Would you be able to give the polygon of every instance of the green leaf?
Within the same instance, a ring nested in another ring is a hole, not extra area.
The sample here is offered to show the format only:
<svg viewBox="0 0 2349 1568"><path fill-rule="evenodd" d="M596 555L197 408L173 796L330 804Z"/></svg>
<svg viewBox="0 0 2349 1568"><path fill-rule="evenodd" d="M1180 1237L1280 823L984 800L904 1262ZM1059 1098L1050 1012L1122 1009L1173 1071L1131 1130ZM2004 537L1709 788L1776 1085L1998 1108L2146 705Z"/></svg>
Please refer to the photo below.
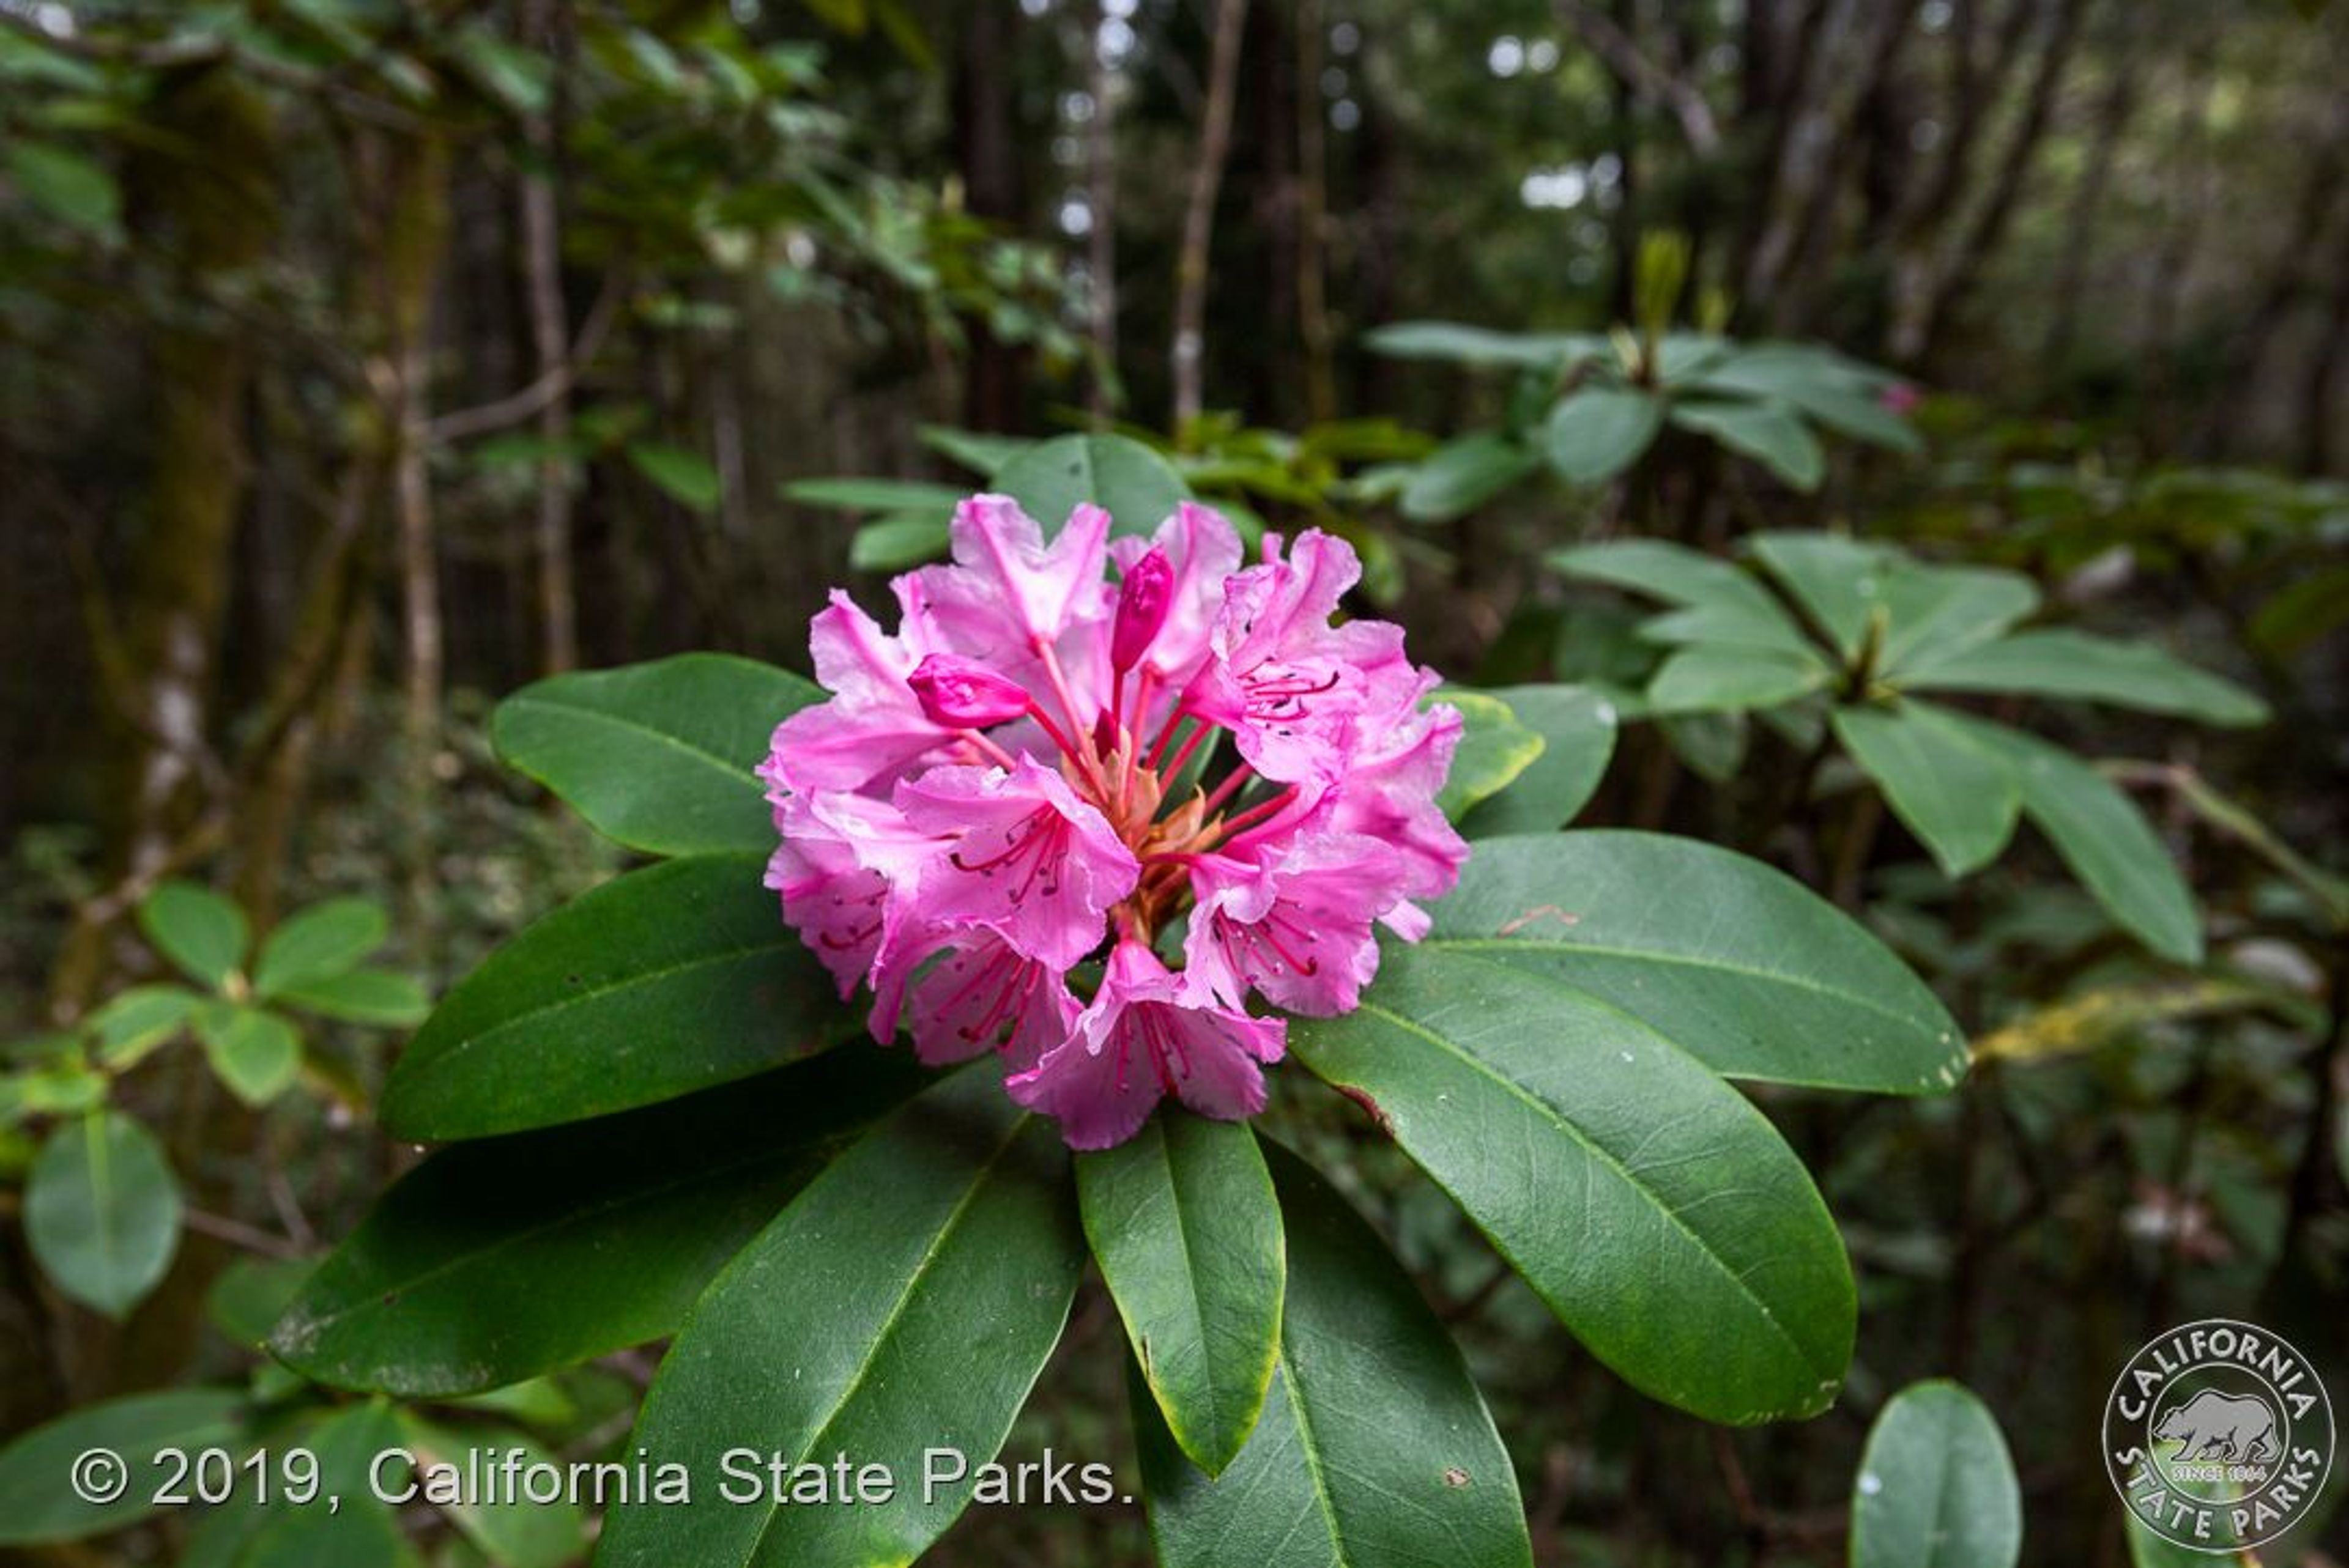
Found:
<svg viewBox="0 0 2349 1568"><path fill-rule="evenodd" d="M120 237L121 196L114 178L103 166L67 148L14 134L4 152L7 176L23 198L66 225L103 239L117 240Z"/></svg>
<svg viewBox="0 0 2349 1568"><path fill-rule="evenodd" d="M1869 933L1792 879L1762 863L1695 840L1628 831L1583 831L1479 841L1454 892L1430 908L1433 927L1421 948L1486 957L1609 1002L1641 1019L1717 1072L1734 1078L1900 1094L1940 1092L1958 1081L1967 1057L1955 1026L1930 990Z"/></svg>
<svg viewBox="0 0 2349 1568"><path fill-rule="evenodd" d="M1592 358L1607 350L1606 338L1593 334L1534 334L1502 332L1473 325L1431 321L1392 323L1366 333L1364 342L1372 352L1393 358L1443 361L1477 366L1557 369Z"/></svg>
<svg viewBox="0 0 2349 1568"><path fill-rule="evenodd" d="M316 1258L278 1258L248 1255L232 1262L213 1284L206 1297L207 1314L215 1327L233 1343L246 1350L262 1346L286 1307L299 1293L317 1265Z"/></svg>
<svg viewBox="0 0 2349 1568"><path fill-rule="evenodd" d="M488 1557L504 1568L559 1568L581 1556L586 1520L575 1501L563 1496L549 1504L500 1495L468 1502L440 1505L440 1511ZM560 1470L562 1461L533 1439L512 1428L449 1427L403 1408L395 1412L402 1444L419 1460L419 1468L445 1463L464 1473L473 1465L485 1471L496 1469L509 1453L518 1453L522 1466L545 1465Z"/></svg>
<svg viewBox="0 0 2349 1568"><path fill-rule="evenodd" d="M1516 720L1542 738L1545 747L1511 784L1468 810L1460 820L1461 831L1472 840L1510 833L1555 830L1574 819L1596 790L1610 759L1616 740L1617 717L1613 704L1592 688L1578 686L1540 685L1498 688L1489 694L1506 703Z"/></svg>
<svg viewBox="0 0 2349 1568"><path fill-rule="evenodd" d="M1702 1064L1630 1015L1557 980L1447 944L1390 951L1355 1014L1292 1023L1289 1047L1311 1070L1363 1105L1403 1150L1444 1188L1594 1355L1642 1391L1709 1419L1744 1425L1811 1415L1830 1403L1849 1361L1855 1321L1853 1282L1834 1222L1800 1162L1759 1110Z"/></svg>
<svg viewBox="0 0 2349 1568"><path fill-rule="evenodd" d="M941 529L957 504L970 493L967 489L925 481L860 478L834 478L792 481L781 487L784 498L807 504L862 512L899 513L933 512Z"/></svg>
<svg viewBox="0 0 2349 1568"><path fill-rule="evenodd" d="M884 573L902 571L947 556L950 547L950 521L943 515L913 514L883 518L860 527L851 540L850 564L855 570Z"/></svg>
<svg viewBox="0 0 2349 1568"><path fill-rule="evenodd" d="M1648 393L1619 387L1591 384L1568 394L1552 408L1544 428L1544 449L1553 469L1570 484L1595 485L1608 481L1630 467L1648 449L1661 429L1664 413L1661 400Z"/></svg>
<svg viewBox="0 0 2349 1568"><path fill-rule="evenodd" d="M85 1024L96 1039L98 1058L106 1067L119 1070L129 1068L178 1034L206 1002L204 997L176 985L135 985L115 995L90 1015Z"/></svg>
<svg viewBox="0 0 2349 1568"><path fill-rule="evenodd" d="M991 489L1013 498L1051 537L1063 526L1077 505L1090 501L1111 513L1113 535L1150 534L1191 494L1181 476L1160 454L1128 438L1112 435L1072 435L1040 442L1019 452L991 476Z"/></svg>
<svg viewBox="0 0 2349 1568"><path fill-rule="evenodd" d="M1779 706L1826 687L1834 673L1812 653L1785 654L1772 649L1706 644L1680 649L1665 658L1646 690L1650 711L1658 715L1737 711Z"/></svg>
<svg viewBox="0 0 2349 1568"><path fill-rule="evenodd" d="M417 1140L475 1138L576 1120L668 1099L806 1057L857 1029L818 960L782 921L757 854L682 858L627 873L554 911L495 952L449 994L398 1059L384 1092L381 1119L395 1137Z"/></svg>
<svg viewBox="0 0 2349 1568"><path fill-rule="evenodd" d="M1813 616L1845 662L1857 657L1886 594L1888 577L1898 566L1898 557L1885 549L1836 535L1815 532L1775 532L1752 535L1747 542L1752 552Z"/></svg>
<svg viewBox="0 0 2349 1568"><path fill-rule="evenodd" d="M1825 350L1804 345L1761 344L1740 348L1725 358L1700 367L1687 381L1692 388L1780 399L1794 406L1819 424L1844 435L1910 454L1923 450L1913 427L1884 404L1880 389L1889 379Z"/></svg>
<svg viewBox="0 0 2349 1568"><path fill-rule="evenodd" d="M1945 874L1959 879L1996 859L2013 837L2023 799L2016 769L2004 756L1982 747L1948 710L1912 701L1891 707L1836 707L1831 717L1837 738L1859 767L1877 781L1894 813L1922 841Z"/></svg>
<svg viewBox="0 0 2349 1568"><path fill-rule="evenodd" d="M239 1568L406 1568L419 1561L405 1537L393 1509L375 1496L369 1484L377 1456L403 1446L396 1413L379 1402L350 1407L327 1418L301 1438L299 1445L316 1456L322 1495L310 1505L295 1504L281 1491L274 1491L268 1504L250 1508L248 1543L233 1560ZM396 1488L411 1479L404 1467L387 1463L380 1474L384 1485ZM339 1507L325 1506L327 1495L340 1498Z"/></svg>
<svg viewBox="0 0 2349 1568"><path fill-rule="evenodd" d="M218 1006L206 1008L197 1018L197 1032L214 1074L245 1104L256 1107L269 1103L293 1084L300 1071L301 1049L298 1035L287 1021L272 1012L254 1006Z"/></svg>
<svg viewBox="0 0 2349 1568"><path fill-rule="evenodd" d="M525 686L497 705L492 738L502 760L551 789L607 837L628 847L663 855L772 849L776 835L755 768L767 757L772 731L785 717L825 697L822 690L801 676L755 661L723 655L691 654L607 670L561 675Z"/></svg>
<svg viewBox="0 0 2349 1568"><path fill-rule="evenodd" d="M1399 504L1405 516L1420 522L1448 521L1475 510L1526 477L1539 465L1541 455L1498 431L1479 431L1446 443L1412 469Z"/></svg>
<svg viewBox="0 0 2349 1568"><path fill-rule="evenodd" d="M1991 568L1927 566L1902 561L1887 573L1882 600L1888 613L1888 630L1877 661L1879 674L1895 681L1908 670L1956 655L2002 635L2038 608L2041 597L2035 583L2019 573Z"/></svg>
<svg viewBox="0 0 2349 1568"><path fill-rule="evenodd" d="M1280 1212L1255 1136L1247 1127L1168 1109L1153 1118L1135 1137L1113 1150L1077 1157L1078 1188L1085 1233L1123 1321L1142 1374L1183 1452L1209 1475L1221 1473L1247 1441L1265 1402L1278 1345L1286 1263Z"/></svg>
<svg viewBox="0 0 2349 1568"><path fill-rule="evenodd" d="M722 496L722 483L717 471L708 459L694 451L665 443L640 440L627 443L624 455L641 476L677 502L691 511L706 513L715 511Z"/></svg>
<svg viewBox="0 0 2349 1568"><path fill-rule="evenodd" d="M190 977L207 987L218 991L245 958L250 940L249 925L242 910L233 902L209 889L182 880L164 882L139 907L138 921L155 948Z"/></svg>
<svg viewBox="0 0 2349 1568"><path fill-rule="evenodd" d="M2115 641L2064 629L2025 631L1910 668L1903 683L1911 689L2024 694L2104 703L2230 727L2257 725L2270 716L2263 701L2237 685L2178 660L2151 644Z"/></svg>
<svg viewBox="0 0 2349 1568"><path fill-rule="evenodd" d="M181 1216L181 1196L162 1150L143 1125L123 1113L102 1109L54 1130L32 1166L24 1196L24 1225L33 1253L61 1293L114 1319L120 1320L160 1283L177 1247Z"/></svg>
<svg viewBox="0 0 2349 1568"><path fill-rule="evenodd" d="M170 1447L190 1450L234 1443L241 1430L243 1401L240 1393L222 1389L191 1388L130 1396L78 1408L18 1436L0 1450L0 1547L64 1542L121 1529L156 1511L150 1501L160 1473L153 1462L157 1451ZM95 1448L111 1450L126 1462L129 1485L119 1499L110 1504L82 1501L67 1480L75 1458Z"/></svg>
<svg viewBox="0 0 2349 1568"><path fill-rule="evenodd" d="M857 1047L665 1104L583 1124L462 1144L436 1153L393 1185L292 1302L271 1339L274 1353L307 1376L332 1385L422 1398L483 1390L673 1333L703 1287L854 1134L928 1081L907 1053Z"/></svg>
<svg viewBox="0 0 2349 1568"><path fill-rule="evenodd" d="M1977 743L2005 756L2017 771L2024 813L2047 838L2065 863L2117 923L2162 955L2187 965L2200 963L2204 948L2199 917L2189 888L2158 834L2128 797L2093 768L2054 745L2001 725L1954 715Z"/></svg>
<svg viewBox="0 0 2349 1568"><path fill-rule="evenodd" d="M1912 1384L1886 1406L1870 1432L1853 1491L1850 1568L2013 1568L2019 1559L2023 1531L2021 1491L2013 1463L1995 1418L1975 1396L1955 1382L1938 1380Z"/></svg>
<svg viewBox="0 0 2349 1568"><path fill-rule="evenodd" d="M337 898L307 907L288 919L264 941L254 975L254 990L263 999L273 998L286 989L347 973L388 938L388 921L380 906L361 898Z"/></svg>
<svg viewBox="0 0 2349 1568"><path fill-rule="evenodd" d="M1506 702L1492 695L1457 687L1442 687L1430 694L1422 706L1443 703L1461 713L1464 726L1444 788L1437 797L1440 808L1455 822L1471 808L1509 786L1542 754L1546 742L1538 733L1518 723Z"/></svg>
<svg viewBox="0 0 2349 1568"><path fill-rule="evenodd" d="M1461 1355L1382 1243L1330 1187L1284 1149L1268 1150L1292 1248L1278 1369L1253 1438L1220 1477L1211 1480L1185 1460L1138 1380L1132 1404L1153 1532L1163 1568L1531 1568L1531 1552L1513 1467Z"/></svg>
<svg viewBox="0 0 2349 1568"><path fill-rule="evenodd" d="M1693 402L1674 403L1669 415L1674 426L1709 438L1730 449L1761 463L1793 489L1806 492L1816 490L1825 474L1825 455L1817 440L1799 417L1785 407L1770 403Z"/></svg>
<svg viewBox="0 0 2349 1568"><path fill-rule="evenodd" d="M617 1507L611 1511L597 1561L601 1568L720 1568L750 1563L780 1568L912 1562L969 1503L979 1467L992 1460L1062 1330L1082 1267L1085 1248L1070 1194L1068 1155L1051 1127L1009 1103L990 1064L953 1076L885 1121L812 1182L709 1288L671 1347L647 1398L631 1442L703 1476L717 1476L720 1454L743 1443L823 1466L839 1452L888 1467L899 1482L889 1501L849 1506ZM969 1474L926 1486L925 1453L942 1449L966 1456Z"/></svg>
<svg viewBox="0 0 2349 1568"><path fill-rule="evenodd" d="M520 114L535 114L544 109L550 98L553 71L551 61L538 51L514 45L483 26L468 26L458 30L453 40L453 52L468 75L484 90L508 108Z"/></svg>
<svg viewBox="0 0 2349 1568"><path fill-rule="evenodd" d="M430 998L420 983L407 975L385 970L358 969L304 985L290 986L275 1001L336 1020L379 1026L406 1027L421 1021L430 1011Z"/></svg>
<svg viewBox="0 0 2349 1568"><path fill-rule="evenodd" d="M1008 464L1010 460L1037 443L1029 439L924 424L916 428L917 438L926 447L977 475L993 475Z"/></svg>
<svg viewBox="0 0 2349 1568"><path fill-rule="evenodd" d="M1652 640L1723 642L1777 651L1800 657L1816 656L1810 640L1759 581L1737 566L1682 546L1653 540L1625 540L1568 549L1550 555L1549 563L1568 574L1649 594L1701 614L1702 618L1664 636L1660 622L1651 622L1642 633Z"/></svg>

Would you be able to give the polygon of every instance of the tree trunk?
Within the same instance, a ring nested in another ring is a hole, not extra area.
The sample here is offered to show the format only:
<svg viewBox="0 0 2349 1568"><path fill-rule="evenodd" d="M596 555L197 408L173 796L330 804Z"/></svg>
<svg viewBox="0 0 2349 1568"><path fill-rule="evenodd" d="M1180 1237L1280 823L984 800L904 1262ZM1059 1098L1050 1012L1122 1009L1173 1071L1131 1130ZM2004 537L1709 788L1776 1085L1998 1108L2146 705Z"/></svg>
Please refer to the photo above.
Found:
<svg viewBox="0 0 2349 1568"><path fill-rule="evenodd" d="M1205 314L1216 203L1229 148L1242 33L1248 0L1217 0L1212 36L1207 96L1184 217L1176 269L1175 323L1171 355L1174 390L1173 423L1177 435L1199 418L1203 407Z"/></svg>
<svg viewBox="0 0 2349 1568"><path fill-rule="evenodd" d="M1015 7L986 3L969 6L964 14L956 64L953 118L965 198L970 213L1019 230L1026 216L1026 188L1015 109L1013 73L1006 65L1013 57L1012 27L1017 26ZM1025 357L1015 346L1001 343L980 323L972 326L967 359L963 422L972 429L1006 432L1020 426Z"/></svg>
<svg viewBox="0 0 2349 1568"><path fill-rule="evenodd" d="M1296 96L1299 197L1297 216L1297 292L1304 361L1305 407L1310 423L1332 421L1338 414L1333 351L1334 334L1327 294L1327 263L1329 213L1327 138L1328 111L1321 85L1327 29L1320 0L1298 0L1295 26L1297 53Z"/></svg>
<svg viewBox="0 0 2349 1568"><path fill-rule="evenodd" d="M1105 428L1121 402L1118 374L1118 310L1116 225L1118 208L1115 124L1116 102L1120 88L1117 73L1105 55L1102 33L1109 16L1107 6L1097 6L1086 33L1088 88L1093 107L1085 139L1088 211L1087 315L1093 365L1090 384L1090 409L1095 428Z"/></svg>
<svg viewBox="0 0 2349 1568"><path fill-rule="evenodd" d="M518 18L523 45L554 62L558 74L549 109L524 119L524 141L536 167L524 169L521 181L520 220L529 322L536 377L558 378L563 384L537 416L537 433L543 448L537 464L534 528L542 670L549 674L569 670L578 664L576 593L573 543L572 490L574 470L567 450L571 429L571 395L564 370L569 352L568 310L564 297L559 206L554 165L558 143L554 119L561 105L560 71L564 54L558 44L555 0L525 0Z"/></svg>

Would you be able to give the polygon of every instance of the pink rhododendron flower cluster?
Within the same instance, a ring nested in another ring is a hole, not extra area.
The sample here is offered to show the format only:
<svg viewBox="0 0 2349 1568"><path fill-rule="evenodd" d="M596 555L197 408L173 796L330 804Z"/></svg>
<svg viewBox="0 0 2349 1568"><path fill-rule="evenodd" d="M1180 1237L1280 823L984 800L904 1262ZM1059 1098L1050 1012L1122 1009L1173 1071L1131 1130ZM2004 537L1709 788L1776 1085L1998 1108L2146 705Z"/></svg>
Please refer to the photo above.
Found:
<svg viewBox="0 0 2349 1568"><path fill-rule="evenodd" d="M1164 1095L1213 1118L1241 1119L1264 1105L1263 1067L1284 1055L1285 1020L1247 1011L1250 993L1288 1012L1324 1016L1350 1011L1379 963L1374 924L1415 941L1428 925L1418 903L1450 890L1467 849L1434 803L1461 730L1456 710L1421 703L1437 677L1408 661L1397 625L1332 618L1360 566L1348 544L1314 531L1243 567L1240 539L1216 512L1187 502L1149 539L1110 537L1107 513L1081 505L1052 541L1009 499L981 495L961 504L952 526L953 561L896 578L899 626L890 634L839 591L812 625L815 672L832 697L783 721L762 769L781 837L767 881L847 996L869 985L875 1038L908 1031L922 1060L941 1063L999 1050L1014 1099L1056 1119L1072 1147L1103 1149L1132 1136Z"/></svg>

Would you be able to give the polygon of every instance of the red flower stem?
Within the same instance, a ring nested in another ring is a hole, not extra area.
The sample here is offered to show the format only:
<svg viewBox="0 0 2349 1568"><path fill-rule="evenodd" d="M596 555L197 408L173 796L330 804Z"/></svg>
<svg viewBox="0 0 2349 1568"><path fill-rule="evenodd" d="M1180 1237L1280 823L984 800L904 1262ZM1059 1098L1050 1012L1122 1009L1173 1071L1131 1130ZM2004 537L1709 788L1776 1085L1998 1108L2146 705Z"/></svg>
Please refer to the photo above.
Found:
<svg viewBox="0 0 2349 1568"><path fill-rule="evenodd" d="M1205 812L1211 813L1217 810L1243 786L1256 777L1253 768L1243 760L1232 774L1223 780L1206 799L1202 809Z"/></svg>

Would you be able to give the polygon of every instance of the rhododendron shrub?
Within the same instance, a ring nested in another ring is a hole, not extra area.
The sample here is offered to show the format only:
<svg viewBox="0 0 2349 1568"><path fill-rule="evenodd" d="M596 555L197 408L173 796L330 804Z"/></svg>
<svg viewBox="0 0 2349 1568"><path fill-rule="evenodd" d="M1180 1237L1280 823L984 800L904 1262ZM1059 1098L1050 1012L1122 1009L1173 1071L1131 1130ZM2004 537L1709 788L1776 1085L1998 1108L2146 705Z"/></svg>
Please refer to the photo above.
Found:
<svg viewBox="0 0 2349 1568"><path fill-rule="evenodd" d="M1186 502L1149 538L1109 539L1109 513L1081 506L1051 542L1009 497L977 496L957 509L952 562L896 579L897 627L887 631L842 593L813 623L812 662L831 698L784 719L763 767L781 840L767 878L846 996L870 986L872 1035L886 1043L905 1029L926 1063L999 1053L1013 1099L1054 1117L1072 1148L1102 1150L1132 1137L1163 1095L1226 1120L1255 1114L1266 1102L1261 1066L1283 1056L1284 1021L1248 1011L1251 1000L1313 1016L1349 1013L1378 967L1377 926L1413 940L1428 930L1421 903L1451 890L1467 846L1436 805L1462 727L1456 709L1425 701L1438 677L1411 662L1392 623L1339 619L1340 601L1361 575L1351 547L1320 531L1266 540L1260 562L1244 566L1239 535L1217 512Z"/></svg>
<svg viewBox="0 0 2349 1568"><path fill-rule="evenodd" d="M1964 1047L1934 997L1863 928L1778 872L1711 845L1652 833L1567 830L1607 768L1619 696L1562 686L1444 688L1353 595L1358 563L1342 540L1309 528L1252 548L1131 442L1085 436L1033 449L1009 494L971 497L953 522L953 559L888 583L885 612L837 593L812 627L812 681L767 664L704 654L539 682L500 706L498 749L644 862L545 915L458 983L399 1057L381 1104L396 1136L439 1144L301 1287L272 1348L315 1380L428 1400L477 1393L646 1341L671 1340L624 1451L693 1477L692 1501L612 1506L596 1553L605 1568L910 1562L1035 1456L999 1451L1094 1268L1128 1331L1138 1470L1110 1489L1140 1499L1167 1563L1531 1563L1513 1463L1457 1349L1381 1239L1303 1155L1342 1168L1359 1141L1389 1140L1430 1176L1590 1354L1649 1398L1725 1424L1807 1417L1832 1402L1851 1355L1855 1297L1842 1242L1806 1171L1739 1081L1900 1094L1937 1093L1963 1070ZM714 1495L731 1453L885 1467L899 1484L850 1507Z"/></svg>

